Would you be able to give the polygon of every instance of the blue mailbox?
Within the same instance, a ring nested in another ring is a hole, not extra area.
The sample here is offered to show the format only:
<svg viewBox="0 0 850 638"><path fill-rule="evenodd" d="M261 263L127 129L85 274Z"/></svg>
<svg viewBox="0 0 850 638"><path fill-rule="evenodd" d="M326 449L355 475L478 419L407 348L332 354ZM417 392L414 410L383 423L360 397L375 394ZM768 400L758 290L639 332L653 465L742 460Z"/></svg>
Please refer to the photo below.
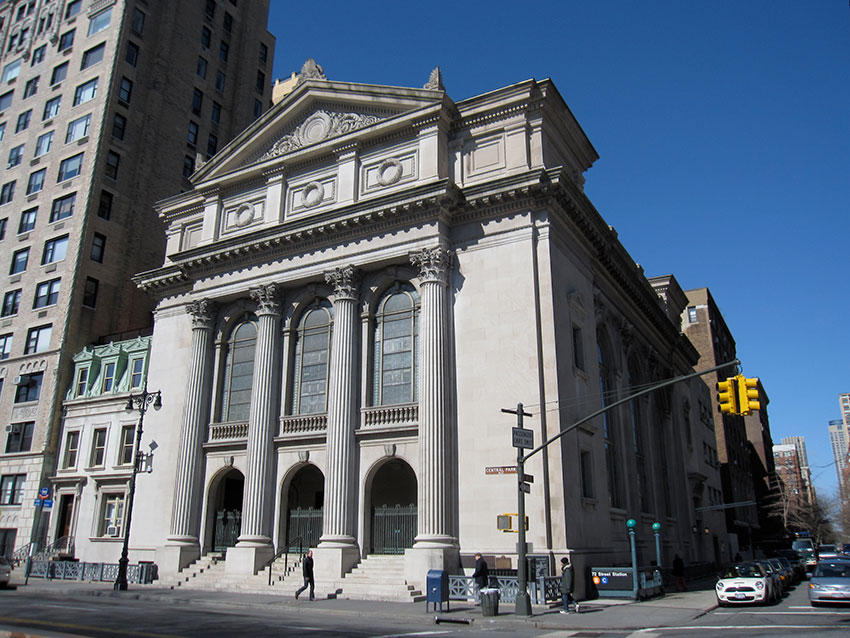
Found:
<svg viewBox="0 0 850 638"><path fill-rule="evenodd" d="M440 612L442 612L442 603L445 602L449 611L449 581L447 572L443 570L432 569L428 571L426 585L426 611L430 610L430 603L434 603L434 609L436 612L438 602L440 606Z"/></svg>

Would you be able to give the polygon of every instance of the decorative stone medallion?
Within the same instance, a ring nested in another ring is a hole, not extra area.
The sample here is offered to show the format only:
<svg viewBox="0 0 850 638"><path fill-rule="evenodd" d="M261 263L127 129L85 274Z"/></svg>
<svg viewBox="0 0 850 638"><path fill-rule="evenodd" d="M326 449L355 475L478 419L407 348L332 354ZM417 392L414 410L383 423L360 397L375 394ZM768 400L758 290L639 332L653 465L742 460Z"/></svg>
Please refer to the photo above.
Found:
<svg viewBox="0 0 850 638"><path fill-rule="evenodd" d="M401 178L403 170L401 162L395 158L387 158L379 165L377 180L380 185L385 186L391 185L397 183Z"/></svg>
<svg viewBox="0 0 850 638"><path fill-rule="evenodd" d="M305 185L302 195L302 202L305 207L310 208L317 206L323 200L324 190L322 184L316 181L312 181Z"/></svg>

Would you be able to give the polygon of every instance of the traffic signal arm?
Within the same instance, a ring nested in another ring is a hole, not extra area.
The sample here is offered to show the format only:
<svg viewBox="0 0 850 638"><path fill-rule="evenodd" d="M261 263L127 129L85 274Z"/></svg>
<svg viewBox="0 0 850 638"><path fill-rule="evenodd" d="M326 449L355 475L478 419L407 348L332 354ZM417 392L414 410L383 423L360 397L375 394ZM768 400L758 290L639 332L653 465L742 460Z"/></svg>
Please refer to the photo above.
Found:
<svg viewBox="0 0 850 638"><path fill-rule="evenodd" d="M728 414L732 415L739 414L737 401L736 382L736 377L730 377L722 381L717 382L716 387L718 392L717 397L719 405L718 410L723 414Z"/></svg>

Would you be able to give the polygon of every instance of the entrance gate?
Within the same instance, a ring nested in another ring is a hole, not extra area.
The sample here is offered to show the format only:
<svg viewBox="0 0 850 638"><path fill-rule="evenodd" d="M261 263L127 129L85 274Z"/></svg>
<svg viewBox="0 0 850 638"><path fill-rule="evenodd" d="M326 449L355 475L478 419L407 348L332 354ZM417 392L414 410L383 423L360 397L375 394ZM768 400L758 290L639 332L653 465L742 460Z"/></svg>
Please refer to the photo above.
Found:
<svg viewBox="0 0 850 638"><path fill-rule="evenodd" d="M240 533L241 525L241 510L222 510L216 510L215 517L215 521L213 545L214 552L225 552L230 547L235 546Z"/></svg>
<svg viewBox="0 0 850 638"><path fill-rule="evenodd" d="M287 542L289 551L299 550L299 546L304 549L317 546L322 533L323 515L323 507L315 508L311 507L305 508L299 507L288 511L289 518L287 528Z"/></svg>
<svg viewBox="0 0 850 638"><path fill-rule="evenodd" d="M417 505L411 504L407 506L395 505L383 505L372 509L372 553L379 554L403 554L406 549L413 546L417 528Z"/></svg>

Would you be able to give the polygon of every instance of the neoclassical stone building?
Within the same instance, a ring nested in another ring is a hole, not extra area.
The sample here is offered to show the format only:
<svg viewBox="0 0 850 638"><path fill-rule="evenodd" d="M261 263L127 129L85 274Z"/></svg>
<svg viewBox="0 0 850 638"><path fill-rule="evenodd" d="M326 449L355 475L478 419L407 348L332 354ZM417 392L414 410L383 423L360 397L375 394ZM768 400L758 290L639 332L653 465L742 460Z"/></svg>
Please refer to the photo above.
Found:
<svg viewBox="0 0 850 638"><path fill-rule="evenodd" d="M456 103L444 91L438 69L422 90L328 81L317 65L307 64L295 89L192 176L193 189L158 204L169 241L164 266L136 278L157 300L149 379L151 390L162 389L163 409L146 419L145 434L159 443L157 468L139 484L131 538L131 560L156 560L162 573L173 572L205 552L226 548L227 572L254 573L280 548L302 542L315 547L317 580L331 583L374 552L403 555L408 581L421 584L431 566L458 571L477 550L491 558L491 565L515 566L516 536L496 529L496 515L516 511L516 476L505 472L517 459L510 435L516 418L500 411L524 402L537 444L635 387L692 371L698 354L679 330L684 294L659 296L583 192L584 174L598 155L550 80L529 80ZM638 519L642 563L655 558L650 525L662 522L665 561L676 552L701 561L691 489L687 430L700 426L698 405L711 404L705 384L696 382L653 394L574 430L533 458L526 470L536 477L527 504L531 553L554 559L571 552L579 567L628 561L627 518Z"/></svg>

